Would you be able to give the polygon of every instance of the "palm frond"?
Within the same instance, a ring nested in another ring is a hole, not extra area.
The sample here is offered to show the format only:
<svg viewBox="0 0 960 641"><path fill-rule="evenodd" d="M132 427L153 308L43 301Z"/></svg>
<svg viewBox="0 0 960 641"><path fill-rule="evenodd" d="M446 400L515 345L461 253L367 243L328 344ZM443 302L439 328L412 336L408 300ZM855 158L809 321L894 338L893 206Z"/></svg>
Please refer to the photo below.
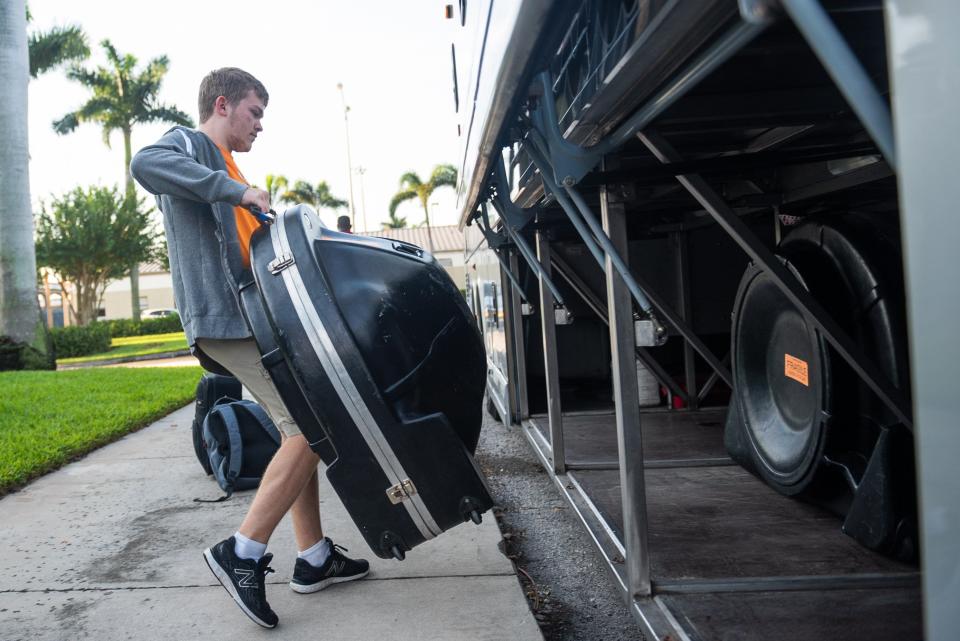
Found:
<svg viewBox="0 0 960 641"><path fill-rule="evenodd" d="M349 206L349 201L333 197L332 196L318 203L318 207L326 207L332 209L338 209L345 208Z"/></svg>
<svg viewBox="0 0 960 641"><path fill-rule="evenodd" d="M401 203L418 197L417 191L413 190L405 190L399 192L393 196L390 202L388 211L391 217L393 217L397 208Z"/></svg>
<svg viewBox="0 0 960 641"><path fill-rule="evenodd" d="M194 123L191 117L184 112L173 106L165 105L160 105L148 110L139 118L136 121L140 123L165 122L182 125L189 127L193 127Z"/></svg>
<svg viewBox="0 0 960 641"><path fill-rule="evenodd" d="M115 101L105 97L93 97L76 112L79 121L81 122L106 120L106 115L110 114L116 107Z"/></svg>
<svg viewBox="0 0 960 641"><path fill-rule="evenodd" d="M390 213L388 221L384 223L384 227L388 229L401 229L407 227L407 219L404 217L397 217L394 213Z"/></svg>
<svg viewBox="0 0 960 641"><path fill-rule="evenodd" d="M286 191L288 184L287 179L281 175L267 174L265 178L266 191L268 192L271 201L282 200L282 192Z"/></svg>
<svg viewBox="0 0 960 641"><path fill-rule="evenodd" d="M434 188L444 186L456 187L457 181L457 170L453 165L447 164L436 165L432 172L429 183Z"/></svg>
<svg viewBox="0 0 960 641"><path fill-rule="evenodd" d="M103 144L109 149L113 148L110 141L111 133L117 128L108 124L104 124L101 132Z"/></svg>
<svg viewBox="0 0 960 641"><path fill-rule="evenodd" d="M77 65L73 65L67 70L66 75L69 79L73 80L95 91L108 91L114 84L110 73L101 67L91 71Z"/></svg>
<svg viewBox="0 0 960 641"><path fill-rule="evenodd" d="M115 67L119 69L122 64L122 60L115 47L109 39L103 39L100 43L106 54L108 59L113 65Z"/></svg>
<svg viewBox="0 0 960 641"><path fill-rule="evenodd" d="M414 172L406 172L401 177L399 183L400 187L405 187L409 189L414 189L423 184L418 175Z"/></svg>
<svg viewBox="0 0 960 641"><path fill-rule="evenodd" d="M292 187L280 196L281 200L293 203L305 203L317 207L316 198L316 194L312 185L305 181L297 180Z"/></svg>
<svg viewBox="0 0 960 641"><path fill-rule="evenodd" d="M139 75L138 80L145 84L152 84L158 88L169 69L169 58L165 55L161 55L149 61L146 66L143 72Z"/></svg>
<svg viewBox="0 0 960 641"><path fill-rule="evenodd" d="M333 209L337 209L349 206L348 201L334 197L326 181L320 181L315 187L316 203L316 207L325 207Z"/></svg>
<svg viewBox="0 0 960 641"><path fill-rule="evenodd" d="M61 135L73 132L79 124L79 119L76 112L70 112L60 119L53 122L52 125L55 132Z"/></svg>
<svg viewBox="0 0 960 641"><path fill-rule="evenodd" d="M85 33L80 27L71 25L66 27L53 27L49 31L30 34L28 44L30 64L30 76L34 78L66 62L81 60L87 58L90 52Z"/></svg>
<svg viewBox="0 0 960 641"><path fill-rule="evenodd" d="M433 168L431 175L431 179L448 176L453 175L455 178L457 174L457 169L451 164L438 164Z"/></svg>

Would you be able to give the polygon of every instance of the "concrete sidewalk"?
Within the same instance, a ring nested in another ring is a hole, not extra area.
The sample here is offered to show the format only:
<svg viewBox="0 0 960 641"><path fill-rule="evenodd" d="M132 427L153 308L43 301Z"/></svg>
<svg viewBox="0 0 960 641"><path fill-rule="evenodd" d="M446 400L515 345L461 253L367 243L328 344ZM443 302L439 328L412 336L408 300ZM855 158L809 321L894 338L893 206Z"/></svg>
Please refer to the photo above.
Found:
<svg viewBox="0 0 960 641"><path fill-rule="evenodd" d="M268 575L268 600L281 619L277 630L263 630L245 617L204 565L201 549L233 533L252 499L252 492L239 493L224 503L195 503L194 497L215 498L221 494L215 482L204 475L193 454L190 433L193 407L187 407L0 500L0 638L7 640L150 640L227 639L416 640L536 640L542 638L509 562L499 551L500 533L490 512L479 527L467 523L409 552L405 562L375 558L328 485L321 480L321 505L325 532L355 555L371 560L371 575L364 580L338 585L312 595L298 595L287 587L297 552L288 520L284 520L270 544L276 574Z"/></svg>

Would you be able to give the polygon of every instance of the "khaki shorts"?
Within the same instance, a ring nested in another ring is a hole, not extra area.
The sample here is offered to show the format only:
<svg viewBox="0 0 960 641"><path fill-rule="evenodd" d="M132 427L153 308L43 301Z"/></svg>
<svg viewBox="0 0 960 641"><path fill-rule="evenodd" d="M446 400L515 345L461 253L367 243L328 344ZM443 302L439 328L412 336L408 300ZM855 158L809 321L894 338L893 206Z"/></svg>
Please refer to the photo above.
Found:
<svg viewBox="0 0 960 641"><path fill-rule="evenodd" d="M273 382L261 362L261 356L253 338L227 340L203 338L198 338L196 342L203 352L232 373L266 411L282 435L288 437L300 435L301 431L290 415Z"/></svg>

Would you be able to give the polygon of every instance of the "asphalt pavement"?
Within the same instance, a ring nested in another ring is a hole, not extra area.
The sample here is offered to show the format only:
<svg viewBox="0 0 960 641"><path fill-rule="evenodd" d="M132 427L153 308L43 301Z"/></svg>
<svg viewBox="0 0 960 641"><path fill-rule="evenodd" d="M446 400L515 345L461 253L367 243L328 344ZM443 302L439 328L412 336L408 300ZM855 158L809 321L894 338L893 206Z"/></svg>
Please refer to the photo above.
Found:
<svg viewBox="0 0 960 641"><path fill-rule="evenodd" d="M633 619L603 560L583 526L569 508L516 426L506 426L486 415L477 453L477 460L488 479L494 496L500 509L496 510L505 541L505 550L519 568L518 575L546 641L622 641L643 639L642 631Z"/></svg>

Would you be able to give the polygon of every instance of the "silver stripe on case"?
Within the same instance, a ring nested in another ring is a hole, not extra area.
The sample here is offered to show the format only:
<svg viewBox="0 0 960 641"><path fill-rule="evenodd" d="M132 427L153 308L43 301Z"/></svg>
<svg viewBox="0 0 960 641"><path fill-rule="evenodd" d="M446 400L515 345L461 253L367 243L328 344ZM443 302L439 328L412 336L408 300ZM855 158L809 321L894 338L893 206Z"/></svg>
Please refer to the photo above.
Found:
<svg viewBox="0 0 960 641"><path fill-rule="evenodd" d="M389 444L379 429L366 404L351 378L310 299L296 263L281 272L292 303L324 370L372 453L392 483L397 483L409 478ZM431 539L442 532L419 495L415 495L402 502L424 539ZM284 216L280 215L270 232L275 253L291 255L286 233Z"/></svg>

